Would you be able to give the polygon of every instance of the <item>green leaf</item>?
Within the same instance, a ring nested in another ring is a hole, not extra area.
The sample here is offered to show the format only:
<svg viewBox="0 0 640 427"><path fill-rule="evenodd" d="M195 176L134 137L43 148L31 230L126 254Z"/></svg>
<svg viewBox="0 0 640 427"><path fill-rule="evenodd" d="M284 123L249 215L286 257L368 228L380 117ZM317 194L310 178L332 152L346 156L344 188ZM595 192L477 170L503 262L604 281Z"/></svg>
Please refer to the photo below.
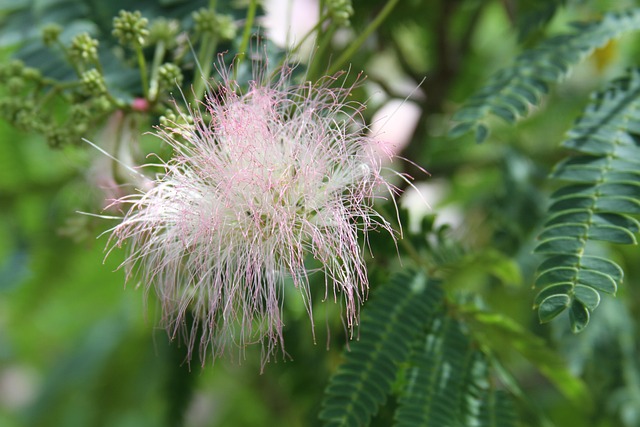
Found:
<svg viewBox="0 0 640 427"><path fill-rule="evenodd" d="M489 130L487 126L483 124L478 124L476 127L475 137L476 143L480 143L484 142L487 138L489 134Z"/></svg>
<svg viewBox="0 0 640 427"><path fill-rule="evenodd" d="M557 199L571 195L596 196L600 194L613 194L637 198L640 197L640 184L632 182L628 183L620 182L605 182L598 184L580 184L565 186L556 191L551 197L553 199Z"/></svg>
<svg viewBox="0 0 640 427"><path fill-rule="evenodd" d="M583 209L594 210L597 197L579 196L572 196L556 200L548 209L549 213L563 212L572 209Z"/></svg>
<svg viewBox="0 0 640 427"><path fill-rule="evenodd" d="M324 396L320 417L328 426L356 426L368 424L390 392L400 365L408 359L414 340L442 304L442 290L436 282L430 281L422 272L407 272L396 276L373 296L362 313L359 340L352 343L344 355L345 361L332 376Z"/></svg>
<svg viewBox="0 0 640 427"><path fill-rule="evenodd" d="M572 223L564 223L545 228L545 230L539 235L539 239L543 240L547 240L553 238L562 237L585 238L587 237L588 226L586 224Z"/></svg>
<svg viewBox="0 0 640 427"><path fill-rule="evenodd" d="M595 206L595 210L602 212L609 212L625 214L633 214L635 215L640 214L640 200L631 197L619 196L606 196L598 199Z"/></svg>
<svg viewBox="0 0 640 427"><path fill-rule="evenodd" d="M621 227L593 224L588 230L588 240L595 240L606 241L619 244L636 244L637 241L633 233L627 229Z"/></svg>
<svg viewBox="0 0 640 427"><path fill-rule="evenodd" d="M549 269L545 271L537 277L535 284L536 287L541 287L546 285L557 284L563 282L574 283L577 279L579 269L575 267L570 267L560 266Z"/></svg>
<svg viewBox="0 0 640 427"><path fill-rule="evenodd" d="M563 144L587 155L569 157L558 164L551 175L555 178L580 183L563 186L553 194L544 228L539 236L542 241L533 251L550 256L540 265L536 286L549 286L539 293L534 302L538 308L541 321L549 321L565 309L565 304L571 300L570 321L573 332L582 331L587 325L592 311L599 307L600 292L615 294L623 276L622 269L613 261L584 254L590 241L601 241L619 244L637 244L638 221L629 215L640 215L640 147L638 134L640 124L640 69L631 69L622 77L613 81L604 91L596 93L580 118L569 132L570 139Z"/></svg>
<svg viewBox="0 0 640 427"><path fill-rule="evenodd" d="M571 305L571 300L569 296L560 294L555 294L557 295L552 295L544 299L539 305L538 309L539 319L541 323L546 323L552 320L556 317Z"/></svg>
<svg viewBox="0 0 640 427"><path fill-rule="evenodd" d="M461 136L465 134L471 130L474 126L473 124L469 123L462 123L457 125L449 131L449 137L452 138L456 138Z"/></svg>
<svg viewBox="0 0 640 427"><path fill-rule="evenodd" d="M568 237L563 237L561 238L555 238L546 240L540 243L534 250L535 253L546 254L571 254L580 252L584 246L584 241L583 239Z"/></svg>
<svg viewBox="0 0 640 427"><path fill-rule="evenodd" d="M615 294L617 290L617 285L614 279L607 275L597 271L583 269L579 271L577 279L579 283L588 285L595 289L612 294Z"/></svg>
<svg viewBox="0 0 640 427"><path fill-rule="evenodd" d="M417 341L405 375L405 383L398 400L398 408L395 415L396 426L460 426L464 425L485 426L486 419L499 420L506 426L514 426L515 418L509 396L503 395L504 401L499 403L491 400L496 395L489 377L489 367L485 356L480 352L467 334L463 322L448 316L444 311L431 322L428 329Z"/></svg>
<svg viewBox="0 0 640 427"><path fill-rule="evenodd" d="M640 230L640 222L633 218L628 216L615 213L597 213L592 216L591 220L594 224L607 225L612 225L628 229L631 233L638 233Z"/></svg>
<svg viewBox="0 0 640 427"><path fill-rule="evenodd" d="M485 140L489 130L479 123L487 123L490 115L497 116L510 123L528 115L531 110L530 105L538 105L543 94L548 92L550 84L564 79L572 70L574 65L590 55L593 51L626 32L640 30L640 9L632 9L627 11L606 13L601 20L574 27L572 32L545 40L539 46L524 52L516 58L514 64L499 71L455 114L453 120L460 122L450 133L457 136L464 130L476 129L476 139L479 143ZM593 170L571 171L563 172L568 176L573 174L578 181L592 182L598 168ZM478 133L481 125L482 132Z"/></svg>
<svg viewBox="0 0 640 427"><path fill-rule="evenodd" d="M569 313L570 322L572 329L573 333L579 333L586 327L589 322L590 317L590 313L588 309L580 301L574 300L571 306Z"/></svg>
<svg viewBox="0 0 640 427"><path fill-rule="evenodd" d="M597 271L612 278L616 282L621 282L623 278L623 270L615 263L611 261L601 257L589 256L583 256L580 260L580 265L584 268Z"/></svg>
<svg viewBox="0 0 640 427"><path fill-rule="evenodd" d="M534 303L534 308L538 308L539 306L547 297L555 295L567 295L571 292L574 287L574 283L556 283L552 285L546 287L539 292L535 298Z"/></svg>
<svg viewBox="0 0 640 427"><path fill-rule="evenodd" d="M586 307L591 311L595 310L598 306L600 302L600 296L598 292L592 288L587 286L581 285L576 285L573 291L576 299L582 303Z"/></svg>

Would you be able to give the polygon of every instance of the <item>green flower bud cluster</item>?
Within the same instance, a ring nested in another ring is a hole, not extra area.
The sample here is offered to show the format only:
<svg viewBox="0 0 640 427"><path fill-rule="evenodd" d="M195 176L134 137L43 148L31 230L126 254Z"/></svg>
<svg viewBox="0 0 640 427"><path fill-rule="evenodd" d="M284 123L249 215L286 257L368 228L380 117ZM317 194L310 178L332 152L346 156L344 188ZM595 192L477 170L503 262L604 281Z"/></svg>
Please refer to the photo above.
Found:
<svg viewBox="0 0 640 427"><path fill-rule="evenodd" d="M59 80L42 75L37 69L28 67L18 61L0 63L0 81L4 83L0 88L0 116L22 130L43 134L51 147L59 147L71 143L79 143L84 136L114 110L134 111L138 114L157 114L169 105L167 95L163 93L183 84L185 79L181 67L188 53L185 42L180 41L180 23L176 20L161 18L153 19L152 23L138 11L121 10L113 19L112 36L117 39L120 45L133 51L134 57L125 59L128 65L139 68L142 90L131 94L133 98L141 98L145 104L145 109L137 109L131 102L120 99L110 91L105 81L106 74L100 62L99 49L111 45L95 34L83 32L72 37L70 42L61 43L64 28L56 24L48 24L42 28L42 43L62 54L75 73L75 79L69 76ZM232 15L217 14L213 9L204 8L193 13L194 31L190 36L191 41L200 43L197 59L202 63L206 61L212 63L219 41L235 39L238 27ZM194 120L187 114L174 113L170 111L160 118L161 123L192 125ZM122 48L115 52L122 56ZM52 109L56 110L57 114L49 114Z"/></svg>
<svg viewBox="0 0 640 427"><path fill-rule="evenodd" d="M34 129L33 126L25 129L31 131L36 130L44 135L50 147L55 148L59 148L66 145L74 144L76 145L81 143L82 139L96 123L96 119L108 113L113 110L113 105L109 99L105 96L96 96L82 102L74 103L69 108L67 116L61 123L52 122L48 122L39 129Z"/></svg>
<svg viewBox="0 0 640 427"><path fill-rule="evenodd" d="M47 46L51 46L59 41L59 37L63 30L61 26L54 23L52 23L45 26L42 30L42 37L43 43Z"/></svg>
<svg viewBox="0 0 640 427"><path fill-rule="evenodd" d="M181 114L176 114L175 110L171 109L166 109L164 115L160 116L159 123L164 127L168 129L179 128L183 128L194 124L194 120L191 115ZM174 135L179 136L179 132Z"/></svg>
<svg viewBox="0 0 640 427"><path fill-rule="evenodd" d="M7 120L16 127L22 130L26 130L31 128L40 129L43 124L42 119L36 113L35 103L29 93L35 86L41 83L42 77L40 73L37 69L26 67L22 61L14 60L0 65L0 81L5 82L4 88L6 91L0 99L0 116Z"/></svg>
<svg viewBox="0 0 640 427"><path fill-rule="evenodd" d="M113 29L112 34L119 40L120 44L127 46L144 46L148 36L149 36L148 24L148 20L142 16L140 11L132 12L121 10L118 16L113 19Z"/></svg>
<svg viewBox="0 0 640 427"><path fill-rule="evenodd" d="M159 67L158 71L159 79L159 83L162 88L170 88L176 85L180 86L183 81L183 75L179 67L172 63L165 63Z"/></svg>
<svg viewBox="0 0 640 427"><path fill-rule="evenodd" d="M154 20L150 28L148 42L151 43L163 42L169 49L176 45L176 40L180 29L179 22L175 20L170 20L162 18Z"/></svg>
<svg viewBox="0 0 640 427"><path fill-rule="evenodd" d="M69 117L67 121L72 132L78 135L83 135L88 131L90 122L92 117L91 111L83 105L74 105L70 108Z"/></svg>
<svg viewBox="0 0 640 427"><path fill-rule="evenodd" d="M13 60L7 63L0 63L0 81L6 82L6 87L9 89L10 93L16 93L22 90L28 82L36 83L40 82L42 78L41 73L37 69L25 66L23 62L19 60Z"/></svg>
<svg viewBox="0 0 640 427"><path fill-rule="evenodd" d="M14 113L13 122L16 128L23 130L27 130L35 128L39 130L43 128L45 123L38 117L35 103L31 100L27 99L22 102Z"/></svg>
<svg viewBox="0 0 640 427"><path fill-rule="evenodd" d="M172 126L175 122L177 118L177 117L174 111L170 109L167 109L164 114L159 117L159 122L161 126L168 128Z"/></svg>
<svg viewBox="0 0 640 427"><path fill-rule="evenodd" d="M89 130L92 122L99 116L113 108L110 101L100 94L107 90L102 76L95 68L82 74L82 87L84 94L78 93L77 88L70 92L65 92L56 87L49 88L44 94L40 92L43 88L51 84L47 79L43 79L39 71L25 66L21 61L13 61L0 66L0 80L6 80L7 96L0 98L0 115L8 121L19 130L38 133L44 135L50 146L56 148L69 143L77 143L81 141L81 137ZM61 124L57 123L51 114L46 114L47 101L54 98L71 104L67 117Z"/></svg>
<svg viewBox="0 0 640 427"><path fill-rule="evenodd" d="M233 17L228 15L219 15L214 10L203 8L193 13L193 17L195 24L195 31L199 34L211 34L223 40L230 40L235 37L237 30Z"/></svg>
<svg viewBox="0 0 640 427"><path fill-rule="evenodd" d="M328 12L333 22L341 26L346 26L350 25L349 19L355 13L350 0L327 0L327 6Z"/></svg>
<svg viewBox="0 0 640 427"><path fill-rule="evenodd" d="M73 59L87 63L97 62L98 58L98 53L97 48L99 44L98 40L94 39L87 33L81 33L74 37L69 48L69 56Z"/></svg>
<svg viewBox="0 0 640 427"><path fill-rule="evenodd" d="M52 148L59 148L69 144L72 141L74 141L74 136L70 130L63 127L57 126L50 126L45 130L44 135L48 144Z"/></svg>
<svg viewBox="0 0 640 427"><path fill-rule="evenodd" d="M99 71L95 69L90 69L81 74L81 79L82 83L85 93L89 96L100 96L106 94L107 90L103 75Z"/></svg>

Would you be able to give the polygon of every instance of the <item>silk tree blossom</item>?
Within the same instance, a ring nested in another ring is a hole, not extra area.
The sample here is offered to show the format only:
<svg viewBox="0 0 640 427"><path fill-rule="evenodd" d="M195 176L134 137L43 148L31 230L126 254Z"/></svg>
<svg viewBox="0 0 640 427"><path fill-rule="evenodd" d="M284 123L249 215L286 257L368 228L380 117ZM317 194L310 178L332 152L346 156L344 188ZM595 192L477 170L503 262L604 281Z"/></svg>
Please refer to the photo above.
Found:
<svg viewBox="0 0 640 427"><path fill-rule="evenodd" d="M357 323L359 307L367 296L368 282L363 256L367 232L377 229L395 233L390 224L372 206L382 186L392 197L395 189L381 177L381 160L360 119L361 104L348 100L352 87L332 87L341 82L341 76L327 77L316 84L291 85L292 68L284 67L273 78L264 77L261 71L245 92L223 71L222 83L196 108L188 112L194 124L175 124L159 128L157 135L174 149L174 158L159 165L164 169L148 191L119 199L115 203L131 204L121 223L112 230L111 243L119 247L128 241L129 255L124 264L128 280L137 273L147 288L154 288L162 306L164 321L172 337L183 333L191 350L198 345L202 362L209 351L217 358L229 344L241 350L250 343L261 343L265 362L278 347L284 349L282 308L285 285L297 287L311 316L309 258L320 262L328 294L345 305L346 323L350 329Z"/></svg>

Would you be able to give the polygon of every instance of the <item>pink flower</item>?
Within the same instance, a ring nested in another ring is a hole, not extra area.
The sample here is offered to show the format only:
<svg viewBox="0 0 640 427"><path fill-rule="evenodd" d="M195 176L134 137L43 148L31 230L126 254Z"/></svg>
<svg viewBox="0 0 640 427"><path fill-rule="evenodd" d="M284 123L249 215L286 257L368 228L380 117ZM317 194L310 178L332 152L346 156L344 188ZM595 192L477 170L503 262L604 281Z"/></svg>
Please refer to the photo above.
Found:
<svg viewBox="0 0 640 427"><path fill-rule="evenodd" d="M265 362L278 347L283 348L283 290L286 285L297 287L311 315L308 258L321 262L327 286L345 304L347 326L356 324L360 305L367 296L368 282L362 254L367 242L358 242L358 235L377 228L393 233L391 226L372 206L380 185L392 193L395 189L382 179L380 161L359 117L363 105L347 100L352 88L330 88L340 77L328 77L319 83L294 86L290 83L292 69L284 66L275 78L265 78L263 69L245 92L224 72L221 86L212 90L213 94L189 113L193 118L193 125L176 124L159 130L157 135L174 149L174 158L160 165L164 168L149 191L117 200L131 205L122 222L113 229L111 240L118 247L128 241L129 255L124 264L128 279L137 272L145 286L154 288L161 302L165 323L172 337L184 332L190 351L198 344L203 363L208 350L217 358L228 344L243 350L247 344L261 343ZM193 320L186 320L190 309Z"/></svg>

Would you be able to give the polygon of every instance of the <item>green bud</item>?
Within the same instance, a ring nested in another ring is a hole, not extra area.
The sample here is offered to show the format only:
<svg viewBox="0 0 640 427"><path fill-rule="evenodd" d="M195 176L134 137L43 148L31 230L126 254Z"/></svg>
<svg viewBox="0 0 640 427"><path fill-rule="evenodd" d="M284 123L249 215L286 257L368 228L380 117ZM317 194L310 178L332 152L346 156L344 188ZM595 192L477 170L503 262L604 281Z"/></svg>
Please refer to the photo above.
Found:
<svg viewBox="0 0 640 427"><path fill-rule="evenodd" d="M81 123L72 123L72 130L74 134L78 135L82 135L86 133L88 129L88 123L84 122L79 122Z"/></svg>
<svg viewBox="0 0 640 427"><path fill-rule="evenodd" d="M218 15L217 30L217 35L223 40L232 40L236 35L237 27L232 16L228 15Z"/></svg>
<svg viewBox="0 0 640 427"><path fill-rule="evenodd" d="M48 24L42 28L42 38L43 42L46 46L50 46L56 43L59 39L60 34L63 30L61 26L52 22L51 24Z"/></svg>
<svg viewBox="0 0 640 427"><path fill-rule="evenodd" d="M193 17L195 24L195 29L196 33L203 34L207 33L218 37L224 40L230 40L235 37L237 29L232 16L226 15L219 15L213 10L205 8L201 8L200 10L193 12Z"/></svg>
<svg viewBox="0 0 640 427"><path fill-rule="evenodd" d="M354 11L350 0L327 0L327 8L333 22L341 26L347 26L350 24L349 19L354 13Z"/></svg>
<svg viewBox="0 0 640 427"><path fill-rule="evenodd" d="M156 42L163 42L167 47L171 48L176 44L176 40L179 29L179 22L175 20L171 20L160 18L153 21L150 29L149 40L151 43Z"/></svg>
<svg viewBox="0 0 640 427"><path fill-rule="evenodd" d="M192 15L194 20L196 33L200 34L205 33L214 33L216 24L216 15L215 11L207 8L202 8L192 13Z"/></svg>
<svg viewBox="0 0 640 427"><path fill-rule="evenodd" d="M107 91L106 86L103 75L96 69L91 69L84 72L81 76L81 80L85 91L88 95L93 96L97 96L104 95Z"/></svg>
<svg viewBox="0 0 640 427"><path fill-rule="evenodd" d="M19 77L10 77L6 82L6 86L8 89L10 93L15 94L20 93L25 86L25 82L23 78Z"/></svg>
<svg viewBox="0 0 640 427"><path fill-rule="evenodd" d="M183 81L183 76L181 71L179 67L172 63L165 63L160 66L158 70L159 82L160 86L164 88L168 88L181 85Z"/></svg>
<svg viewBox="0 0 640 427"><path fill-rule="evenodd" d="M41 80L42 76L41 72L38 69L30 67L25 67L22 71L22 77L26 80L36 81L36 82Z"/></svg>
<svg viewBox="0 0 640 427"><path fill-rule="evenodd" d="M74 105L70 107L69 115L70 121L76 122L89 121L91 114L89 109L84 105Z"/></svg>
<svg viewBox="0 0 640 427"><path fill-rule="evenodd" d="M144 45L149 34L149 30L147 28L148 20L142 16L140 11L132 12L121 10L118 16L113 18L113 29L112 34L118 38L120 44L134 46L142 46Z"/></svg>
<svg viewBox="0 0 640 427"><path fill-rule="evenodd" d="M8 97L4 98L0 98L0 116L4 119L13 124L15 123L15 117L16 113L20 110L22 103L22 99L18 97Z"/></svg>
<svg viewBox="0 0 640 427"><path fill-rule="evenodd" d="M104 113L110 111L112 108L112 103L106 95L100 95L102 96L93 97L90 102L91 107L98 113Z"/></svg>
<svg viewBox="0 0 640 427"><path fill-rule="evenodd" d="M13 77L13 76L17 77L21 76L23 71L25 67L24 63L21 60L15 59L9 62L6 67L8 77Z"/></svg>
<svg viewBox="0 0 640 427"><path fill-rule="evenodd" d="M65 145L70 142L74 139L70 131L63 127L54 126L50 126L45 132L45 137L49 146L52 148L59 148Z"/></svg>
<svg viewBox="0 0 640 427"><path fill-rule="evenodd" d="M160 116L159 121L160 124L165 127L172 128L178 124L184 126L188 126L193 125L194 121L193 116L183 114L177 115L175 111L171 109L166 109L164 115Z"/></svg>
<svg viewBox="0 0 640 427"><path fill-rule="evenodd" d="M21 130L28 131L33 130L34 126L37 122L37 118L35 116L33 111L28 109L23 108L16 112L14 119L14 123L13 123L15 127Z"/></svg>
<svg viewBox="0 0 640 427"><path fill-rule="evenodd" d="M171 113L167 114L166 114L159 117L159 124L164 127L171 127L175 121L175 114Z"/></svg>
<svg viewBox="0 0 640 427"><path fill-rule="evenodd" d="M86 62L96 62L98 59L98 53L97 48L99 44L98 40L93 38L86 32L75 36L72 41L69 49L69 53L72 58Z"/></svg>

